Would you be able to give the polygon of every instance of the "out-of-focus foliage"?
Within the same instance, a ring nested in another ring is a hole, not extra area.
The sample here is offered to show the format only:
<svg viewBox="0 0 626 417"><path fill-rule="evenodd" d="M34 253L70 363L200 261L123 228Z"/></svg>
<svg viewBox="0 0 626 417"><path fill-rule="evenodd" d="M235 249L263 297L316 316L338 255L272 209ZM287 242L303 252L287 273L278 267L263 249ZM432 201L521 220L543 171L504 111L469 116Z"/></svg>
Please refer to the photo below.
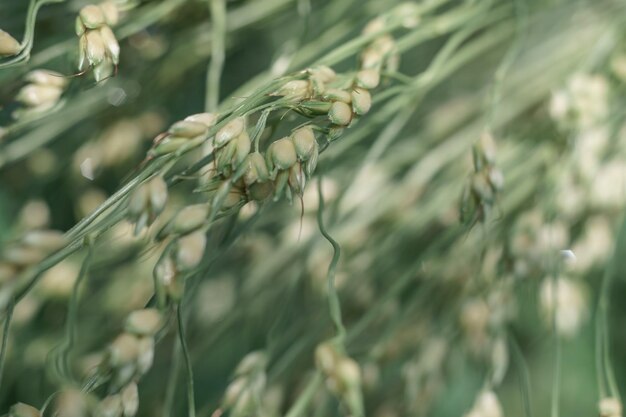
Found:
<svg viewBox="0 0 626 417"><path fill-rule="evenodd" d="M75 416L329 416L444 416L493 417L581 415L621 416L620 388L626 384L624 315L626 232L623 217L626 194L626 4L617 0L396 1L392 0L111 0L102 4L79 0L0 0L0 169L0 315L3 324L0 363L0 412L14 417L44 415Z"/></svg>

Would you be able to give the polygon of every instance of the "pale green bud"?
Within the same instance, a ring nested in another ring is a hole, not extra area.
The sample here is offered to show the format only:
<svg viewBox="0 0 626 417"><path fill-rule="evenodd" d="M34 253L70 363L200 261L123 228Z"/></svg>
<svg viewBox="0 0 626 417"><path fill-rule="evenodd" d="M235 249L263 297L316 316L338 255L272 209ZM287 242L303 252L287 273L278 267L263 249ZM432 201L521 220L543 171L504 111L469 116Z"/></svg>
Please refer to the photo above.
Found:
<svg viewBox="0 0 626 417"><path fill-rule="evenodd" d="M274 191L274 183L267 181L265 182L258 182L251 185L247 188L249 199L256 201L262 201L266 199L271 196Z"/></svg>
<svg viewBox="0 0 626 417"><path fill-rule="evenodd" d="M295 164L297 160L296 150L292 141L286 137L273 142L269 147L267 151L267 164L271 171L278 170L286 170Z"/></svg>
<svg viewBox="0 0 626 417"><path fill-rule="evenodd" d="M244 131L238 136L233 141L235 145L235 150L232 161L232 168L235 169L241 164L242 164L250 152L251 146L251 141L249 135Z"/></svg>
<svg viewBox="0 0 626 417"><path fill-rule="evenodd" d="M103 11L100 7L96 5L91 4L83 7L79 12L79 16L84 26L89 29L95 29L105 24L105 17Z"/></svg>
<svg viewBox="0 0 626 417"><path fill-rule="evenodd" d="M93 68L94 74L94 78L96 82L100 82L107 79L111 78L114 72L114 68L113 63L109 59L105 59L98 64Z"/></svg>
<svg viewBox="0 0 626 417"><path fill-rule="evenodd" d="M24 403L18 402L12 406L9 410L8 417L40 417L41 413L36 408Z"/></svg>
<svg viewBox="0 0 626 417"><path fill-rule="evenodd" d="M8 56L15 55L19 53L21 49L21 45L16 39L6 32L0 29L0 56Z"/></svg>
<svg viewBox="0 0 626 417"><path fill-rule="evenodd" d="M352 111L351 106L341 101L337 101L332 104L331 108L328 113L329 118L331 122L337 125L341 126L345 126L349 125L352 119Z"/></svg>
<svg viewBox="0 0 626 417"><path fill-rule="evenodd" d="M318 65L307 70L311 75L317 77L322 81L326 83L333 81L336 77L335 71L331 68L327 66L323 65Z"/></svg>
<svg viewBox="0 0 626 417"><path fill-rule="evenodd" d="M161 314L157 309L151 308L145 308L147 309L136 310L132 312L127 316L124 327L127 332L139 336L154 336L163 325L163 319Z"/></svg>
<svg viewBox="0 0 626 417"><path fill-rule="evenodd" d="M352 106L354 113L358 115L362 115L366 114L370 110L372 103L372 99L370 94L368 90L361 88L355 88L352 92Z"/></svg>
<svg viewBox="0 0 626 417"><path fill-rule="evenodd" d="M157 216L164 210L167 200L168 196L167 185L163 177L159 176L155 176L147 183L149 198L151 212L153 216Z"/></svg>
<svg viewBox="0 0 626 417"><path fill-rule="evenodd" d="M297 156L302 161L306 161L313 157L318 151L318 146L313 129L309 126L305 126L296 130L291 134L291 138L294 144Z"/></svg>
<svg viewBox="0 0 626 417"><path fill-rule="evenodd" d="M185 207L180 211L178 213L173 220L172 229L175 233L184 234L191 232L201 227L210 215L211 206L208 204L196 204Z"/></svg>
<svg viewBox="0 0 626 417"><path fill-rule="evenodd" d="M274 95L283 96L294 101L300 101L305 99L311 97L311 83L307 80L291 80L284 84Z"/></svg>
<svg viewBox="0 0 626 417"><path fill-rule="evenodd" d="M215 136L214 143L217 148L224 146L229 142L244 132L245 128L245 117L239 117L232 120L218 130Z"/></svg>
<svg viewBox="0 0 626 417"><path fill-rule="evenodd" d="M257 152L253 152L255 153L248 154L246 158L246 162L247 166L244 175L244 183L248 186L258 182L264 182L268 180L270 176L265 160L261 154Z"/></svg>

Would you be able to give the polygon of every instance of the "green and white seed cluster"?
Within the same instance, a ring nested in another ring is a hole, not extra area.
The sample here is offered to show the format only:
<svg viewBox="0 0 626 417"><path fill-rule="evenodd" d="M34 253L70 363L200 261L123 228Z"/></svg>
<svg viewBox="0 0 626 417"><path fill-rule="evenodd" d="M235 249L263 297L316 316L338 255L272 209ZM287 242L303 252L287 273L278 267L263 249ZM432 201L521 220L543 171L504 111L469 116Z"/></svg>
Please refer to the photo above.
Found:
<svg viewBox="0 0 626 417"><path fill-rule="evenodd" d="M25 78L27 84L21 88L15 99L24 106L13 113L15 119L29 118L43 113L50 110L59 103L61 97L68 83L66 78L62 75L56 72L42 69L38 69L28 73Z"/></svg>
<svg viewBox="0 0 626 417"><path fill-rule="evenodd" d="M473 223L477 221L483 222L489 215L496 201L497 195L501 190L504 184L504 178L502 172L496 167L496 152L495 141L490 133L485 132L480 138L479 142L473 147L472 152L474 170L462 192L460 211L460 215L462 223Z"/></svg>
<svg viewBox="0 0 626 417"><path fill-rule="evenodd" d="M79 52L78 69L82 72L92 68L96 82L112 77L119 63L120 46L111 28L119 22L119 10L117 4L112 1L106 1L99 4L90 4L83 7L76 19L75 29L79 39Z"/></svg>
<svg viewBox="0 0 626 417"><path fill-rule="evenodd" d="M361 369L357 362L340 351L334 342L328 341L318 345L315 351L315 359L317 368L321 371L324 377L327 388L340 399L342 403L348 410L348 415L356 416L360 416L364 415Z"/></svg>

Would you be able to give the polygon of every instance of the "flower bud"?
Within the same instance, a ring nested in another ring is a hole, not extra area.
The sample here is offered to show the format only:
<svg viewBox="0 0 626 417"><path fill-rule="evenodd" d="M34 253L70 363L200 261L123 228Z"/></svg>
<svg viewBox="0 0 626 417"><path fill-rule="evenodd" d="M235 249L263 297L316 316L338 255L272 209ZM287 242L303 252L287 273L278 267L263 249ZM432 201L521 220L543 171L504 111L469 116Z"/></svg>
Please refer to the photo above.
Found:
<svg viewBox="0 0 626 417"><path fill-rule="evenodd" d="M116 368L132 363L137 359L138 355L139 339L134 335L127 333L121 333L111 344L108 349L109 364Z"/></svg>
<svg viewBox="0 0 626 417"><path fill-rule="evenodd" d="M110 395L101 400L98 405L96 410L95 417L122 417L123 410L121 396L119 395Z"/></svg>
<svg viewBox="0 0 626 417"><path fill-rule="evenodd" d="M28 73L25 78L30 83L61 88L64 88L67 84L67 80L60 74L56 72L47 70L35 70Z"/></svg>
<svg viewBox="0 0 626 417"><path fill-rule="evenodd" d="M0 29L0 56L9 56L18 54L21 50L21 46L19 42L13 37L8 33Z"/></svg>
<svg viewBox="0 0 626 417"><path fill-rule="evenodd" d="M117 65L119 62L120 47L118 42L112 30L107 26L102 26L99 31L102 40L107 54L110 57L112 64Z"/></svg>
<svg viewBox="0 0 626 417"><path fill-rule="evenodd" d="M172 136L188 138L193 138L205 134L207 131L207 127L205 124L198 122L185 120L183 121L179 121L173 124L168 130L168 131Z"/></svg>
<svg viewBox="0 0 626 417"><path fill-rule="evenodd" d="M176 252L176 264L179 270L183 271L192 269L198 265L202 259L204 254L206 243L206 237L204 232L198 231L182 237L178 240L178 246Z"/></svg>
<svg viewBox="0 0 626 417"><path fill-rule="evenodd" d="M52 86L35 84L28 84L21 89L15 98L25 105L35 107L50 103L54 103L60 98L62 91L60 88Z"/></svg>
<svg viewBox="0 0 626 417"><path fill-rule="evenodd" d="M318 65L307 70L311 75L317 77L322 81L326 83L333 81L336 77L335 71L331 68L327 66L323 65Z"/></svg>
<svg viewBox="0 0 626 417"><path fill-rule="evenodd" d="M232 120L218 130L215 136L214 143L217 148L224 146L233 139L242 134L245 129L245 117L239 117Z"/></svg>
<svg viewBox="0 0 626 417"><path fill-rule="evenodd" d="M349 125L352 119L352 110L350 106L344 102L340 101L337 101L332 104L331 108L328 113L329 118L331 122L337 125L341 126L345 126Z"/></svg>
<svg viewBox="0 0 626 417"><path fill-rule="evenodd" d="M370 68L368 69L364 69L358 72L356 76L356 85L363 88L368 89L374 89L379 85L380 81L380 72L375 69Z"/></svg>
<svg viewBox="0 0 626 417"><path fill-rule="evenodd" d="M139 403L138 388L136 382L131 382L120 393L123 412L123 417L133 417L137 414Z"/></svg>
<svg viewBox="0 0 626 417"><path fill-rule="evenodd" d="M278 170L287 170L296 163L297 157L295 147L292 141L288 138L282 138L272 143L267 150L267 164L271 171Z"/></svg>
<svg viewBox="0 0 626 417"><path fill-rule="evenodd" d="M302 161L306 161L313 157L318 151L318 146L313 129L309 126L305 126L296 130L291 134L291 138L294 144L297 156Z"/></svg>
<svg viewBox="0 0 626 417"><path fill-rule="evenodd" d="M359 115L363 115L367 113L371 108L372 102L371 96L368 90L361 88L356 88L351 92L352 98L352 107L355 114Z"/></svg>
<svg viewBox="0 0 626 417"><path fill-rule="evenodd" d="M103 11L100 7L96 5L91 4L85 6L80 10L79 15L81 21L84 26L89 29L95 29L105 24L105 17Z"/></svg>
<svg viewBox="0 0 626 417"><path fill-rule="evenodd" d="M24 403L18 402L12 406L9 410L8 417L40 417L41 415L38 409Z"/></svg>
<svg viewBox="0 0 626 417"><path fill-rule="evenodd" d="M154 336L163 325L162 315L157 309L151 308L146 309L137 310L132 312L127 316L124 327L127 332L139 336Z"/></svg>

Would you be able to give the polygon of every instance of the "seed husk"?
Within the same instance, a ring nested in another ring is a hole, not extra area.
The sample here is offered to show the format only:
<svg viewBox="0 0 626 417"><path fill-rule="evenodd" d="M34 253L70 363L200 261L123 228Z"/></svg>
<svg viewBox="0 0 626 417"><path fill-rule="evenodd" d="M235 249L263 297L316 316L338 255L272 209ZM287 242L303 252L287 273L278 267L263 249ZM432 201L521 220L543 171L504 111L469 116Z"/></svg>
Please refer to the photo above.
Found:
<svg viewBox="0 0 626 417"><path fill-rule="evenodd" d="M337 125L341 126L345 126L349 125L352 119L352 110L350 106L344 102L340 101L335 101L332 105L328 115L331 122Z"/></svg>
<svg viewBox="0 0 626 417"><path fill-rule="evenodd" d="M21 46L19 42L12 36L8 33L0 29L0 56L9 56L18 54L21 50Z"/></svg>

